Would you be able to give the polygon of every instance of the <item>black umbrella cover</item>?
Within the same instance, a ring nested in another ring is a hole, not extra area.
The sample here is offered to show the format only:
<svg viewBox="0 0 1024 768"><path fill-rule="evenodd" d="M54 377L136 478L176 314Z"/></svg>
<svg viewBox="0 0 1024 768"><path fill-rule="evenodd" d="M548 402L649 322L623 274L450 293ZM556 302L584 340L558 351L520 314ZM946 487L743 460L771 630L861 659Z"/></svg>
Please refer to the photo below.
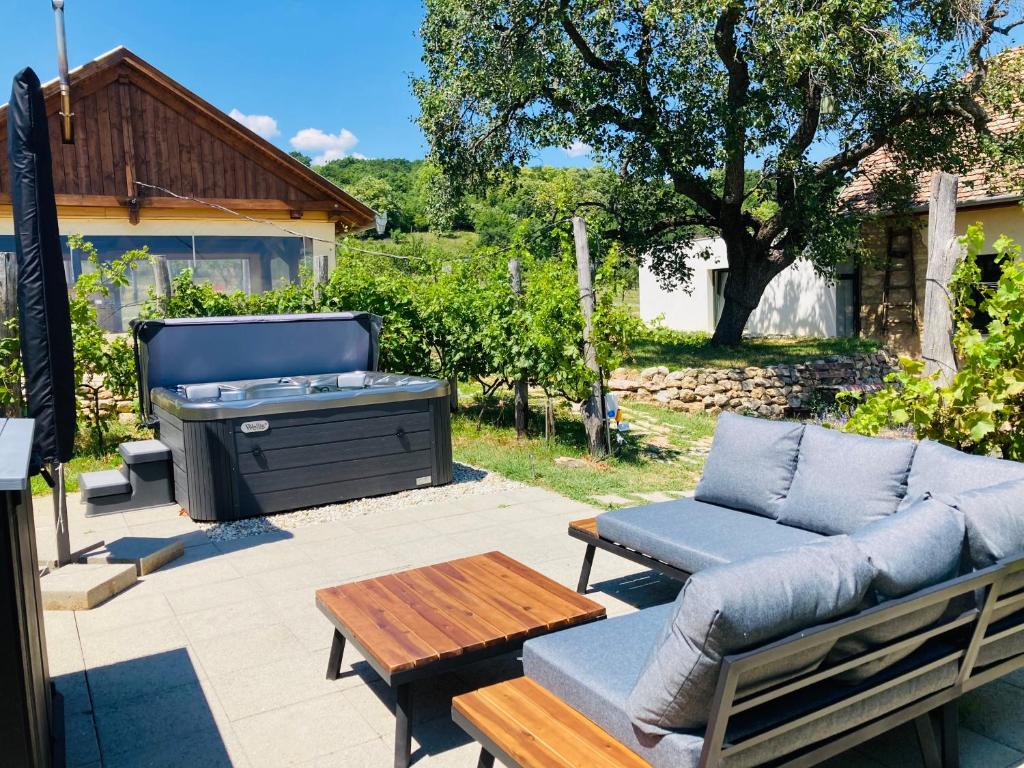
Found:
<svg viewBox="0 0 1024 768"><path fill-rule="evenodd" d="M15 76L8 111L8 147L17 259L19 330L29 416L35 420L33 472L44 463L68 461L72 455L75 430L75 386L70 311L59 234L45 105L39 79L31 68L25 68Z"/></svg>

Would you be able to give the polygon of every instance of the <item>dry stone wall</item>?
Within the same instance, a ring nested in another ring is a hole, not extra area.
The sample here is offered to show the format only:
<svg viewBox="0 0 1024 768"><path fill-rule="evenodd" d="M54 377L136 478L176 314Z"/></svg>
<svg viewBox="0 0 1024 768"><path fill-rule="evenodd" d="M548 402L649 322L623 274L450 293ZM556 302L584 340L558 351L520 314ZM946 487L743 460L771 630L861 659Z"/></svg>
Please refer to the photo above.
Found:
<svg viewBox="0 0 1024 768"><path fill-rule="evenodd" d="M652 403L680 411L715 414L726 410L778 418L789 412L804 409L833 395L838 388L880 386L885 375L897 368L897 358L886 350L850 356L833 356L800 364L737 368L692 368L672 370L664 366L652 367L641 370L620 368L612 372L606 384L607 390L621 399Z"/></svg>

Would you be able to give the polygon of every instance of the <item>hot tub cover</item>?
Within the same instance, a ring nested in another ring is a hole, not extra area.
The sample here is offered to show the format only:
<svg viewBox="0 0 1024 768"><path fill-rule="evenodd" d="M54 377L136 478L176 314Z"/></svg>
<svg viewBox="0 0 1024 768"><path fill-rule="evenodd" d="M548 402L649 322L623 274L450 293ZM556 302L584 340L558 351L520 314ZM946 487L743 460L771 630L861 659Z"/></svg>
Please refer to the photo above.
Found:
<svg viewBox="0 0 1024 768"><path fill-rule="evenodd" d="M378 346L381 318L366 311L310 314L138 320L133 326L141 412L146 420L151 416L150 392L155 388L169 388L188 384L283 377L301 373L306 375L377 370L379 351Z"/></svg>

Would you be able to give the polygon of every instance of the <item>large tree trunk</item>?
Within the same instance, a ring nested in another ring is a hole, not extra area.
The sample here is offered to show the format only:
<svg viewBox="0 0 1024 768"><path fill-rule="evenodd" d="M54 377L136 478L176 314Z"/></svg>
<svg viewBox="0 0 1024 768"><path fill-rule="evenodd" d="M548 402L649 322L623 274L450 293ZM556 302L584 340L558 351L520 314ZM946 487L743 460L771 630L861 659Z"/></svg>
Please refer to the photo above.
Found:
<svg viewBox="0 0 1024 768"><path fill-rule="evenodd" d="M725 301L722 314L711 340L712 346L735 346L741 342L744 329L751 314L757 307L769 282L789 264L775 264L769 260L768 254L752 252L744 248L744 244L731 242L726 239L729 273L724 294Z"/></svg>

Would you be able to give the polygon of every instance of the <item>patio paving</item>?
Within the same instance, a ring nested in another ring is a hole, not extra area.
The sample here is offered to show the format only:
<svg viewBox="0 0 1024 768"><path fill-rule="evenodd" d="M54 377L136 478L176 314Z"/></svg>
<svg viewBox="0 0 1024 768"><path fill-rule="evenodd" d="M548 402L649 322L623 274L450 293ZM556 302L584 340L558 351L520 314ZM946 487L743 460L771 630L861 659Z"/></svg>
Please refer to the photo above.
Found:
<svg viewBox="0 0 1024 768"><path fill-rule="evenodd" d="M324 679L332 628L314 606L314 590L346 581L497 549L567 585L576 583L583 547L565 534L568 521L601 511L541 489L523 487L215 543L173 507L86 519L75 494L69 499L74 543L140 536L182 540L185 555L143 578L128 591L90 612L46 612L46 628L51 673L64 699L69 768L213 766L356 768L391 765L394 728L390 693L352 648L347 649L342 677L333 683ZM450 696L520 673L519 661L509 655L442 678L417 690L413 756L416 767L475 767L479 749L450 720ZM999 768L1024 764L1024 674L1018 672L968 696L961 706L963 768ZM599 554L594 565L592 595L613 616L672 599L679 587L622 559ZM828 764L834 768L901 768L920 765L912 730L900 730ZM35 500L41 547L53 538L48 499Z"/></svg>

